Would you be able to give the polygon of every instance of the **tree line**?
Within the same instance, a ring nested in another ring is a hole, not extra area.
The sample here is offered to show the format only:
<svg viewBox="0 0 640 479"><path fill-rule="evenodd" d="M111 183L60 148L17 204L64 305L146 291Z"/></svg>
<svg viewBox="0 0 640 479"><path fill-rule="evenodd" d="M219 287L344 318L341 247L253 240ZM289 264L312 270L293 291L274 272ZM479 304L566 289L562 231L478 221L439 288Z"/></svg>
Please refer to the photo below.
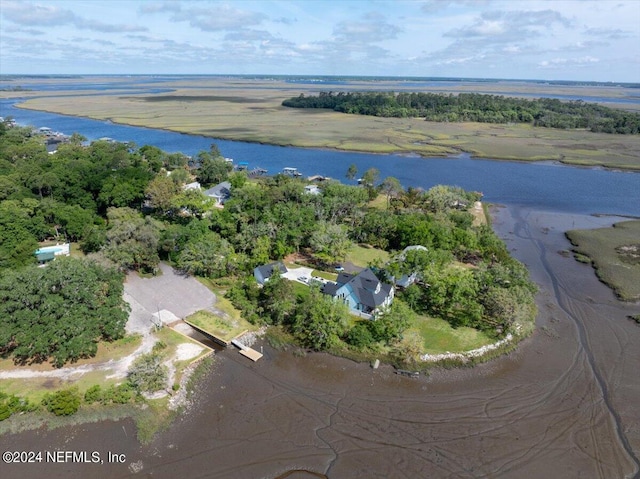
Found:
<svg viewBox="0 0 640 479"><path fill-rule="evenodd" d="M282 101L283 106L295 108L323 108L345 113L386 117L424 117L426 121L445 122L519 123L530 124L534 126L563 129L584 129L594 132L625 134L640 134L640 114L606 107L580 100L570 101L549 98L527 99L472 93L449 94L431 93L357 92L320 92L317 96L305 96L304 94Z"/></svg>

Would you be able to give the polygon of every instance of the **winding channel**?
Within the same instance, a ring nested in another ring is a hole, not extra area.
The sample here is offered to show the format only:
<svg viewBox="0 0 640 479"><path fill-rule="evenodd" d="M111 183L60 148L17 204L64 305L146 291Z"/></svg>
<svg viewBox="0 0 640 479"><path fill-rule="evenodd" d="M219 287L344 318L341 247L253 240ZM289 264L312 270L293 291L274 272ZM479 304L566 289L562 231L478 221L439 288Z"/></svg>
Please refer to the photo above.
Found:
<svg viewBox="0 0 640 479"><path fill-rule="evenodd" d="M640 479L640 459L633 449L627 436L620 416L611 400L607 383L599 371L590 343L587 331L579 315L575 314L571 305L571 299L565 292L566 288L562 286L559 279L555 274L547 259L547 249L544 243L531 235L530 228L520 209L514 209L515 222L514 233L517 237L530 242L536 248L541 264L547 275L557 303L564 313L572 320L578 334L580 349L586 356L590 369L600 389L601 395L615 425L616 432L621 444L630 458L635 463L636 473L631 476L635 479Z"/></svg>

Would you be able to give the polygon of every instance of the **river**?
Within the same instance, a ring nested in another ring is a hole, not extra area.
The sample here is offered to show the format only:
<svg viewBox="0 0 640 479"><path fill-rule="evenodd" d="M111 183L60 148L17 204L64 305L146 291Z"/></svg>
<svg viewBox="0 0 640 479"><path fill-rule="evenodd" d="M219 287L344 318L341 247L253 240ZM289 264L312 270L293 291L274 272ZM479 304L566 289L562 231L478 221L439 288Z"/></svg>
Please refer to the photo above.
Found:
<svg viewBox="0 0 640 479"><path fill-rule="evenodd" d="M107 137L120 141L133 142L138 146L153 145L170 152L180 152L190 155L209 148L214 141L224 156L233 158L237 162L247 162L250 168L259 167L267 169L270 174L280 172L285 167L295 167L305 175L321 174L344 181L348 166L355 163L360 174L372 167L379 169L381 178L392 176L397 178L404 187L421 187L427 189L438 184L456 185L466 189L483 192L485 202L529 206L551 211L589 214L594 213L628 215L640 215L640 173L607 170L599 168L580 168L554 163L529 163L472 159L467 155L448 158L423 158L400 155L384 155L286 147L215 139L160 130L122 125L76 117L16 108L15 103L20 100L0 100L0 116L14 118L20 125L45 126L67 134L77 132L92 140Z"/></svg>
<svg viewBox="0 0 640 479"><path fill-rule="evenodd" d="M151 444L143 447L135 441L132 421L107 422L0 436L0 450L56 450L113 452L127 456L123 464L88 464L84 463L0 465L1 478L116 478L120 477L187 478L406 478L640 478L640 328L625 316L638 313L639 305L621 303L598 281L590 267L557 253L569 247L563 233L566 229L605 226L621 218L595 217L592 213L639 215L640 181L638 174L552 165L483 161L466 158L426 159L296 149L216 141L225 155L275 171L284 165L299 167L304 174L324 174L341 178L351 162L362 170L373 166L409 185L426 187L443 182L483 191L487 200L507 206L494 208L494 227L514 255L525 263L539 288L537 331L509 355L471 369L439 370L417 380L396 376L388 365L377 369L324 354L307 354L304 358L272 350L265 344L265 359L253 364L231 350L218 354L214 370L202 381L193 406ZM90 127L96 134L144 144L157 135L174 151L207 148L211 139L126 127L66 117L28 112L28 121L14 115L19 121L87 135ZM170 143L176 136L186 143Z"/></svg>

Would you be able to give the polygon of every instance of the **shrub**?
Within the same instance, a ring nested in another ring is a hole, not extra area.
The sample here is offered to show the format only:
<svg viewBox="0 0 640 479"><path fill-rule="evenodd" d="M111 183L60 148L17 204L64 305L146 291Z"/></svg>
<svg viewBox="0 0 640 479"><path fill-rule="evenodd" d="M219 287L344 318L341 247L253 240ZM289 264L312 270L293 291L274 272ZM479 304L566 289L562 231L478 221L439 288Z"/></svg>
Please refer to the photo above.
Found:
<svg viewBox="0 0 640 479"><path fill-rule="evenodd" d="M74 387L47 394L43 399L42 403L50 412L58 416L66 416L74 414L79 408L81 401L81 397L76 386Z"/></svg>
<svg viewBox="0 0 640 479"><path fill-rule="evenodd" d="M167 368L161 364L161 357L156 353L151 353L140 356L133 364L128 374L128 380L131 386L137 390L143 392L155 392L165 387L168 375Z"/></svg>
<svg viewBox="0 0 640 479"><path fill-rule="evenodd" d="M91 404L95 402L100 401L103 395L100 385L94 385L86 391L84 396L84 400L87 404Z"/></svg>

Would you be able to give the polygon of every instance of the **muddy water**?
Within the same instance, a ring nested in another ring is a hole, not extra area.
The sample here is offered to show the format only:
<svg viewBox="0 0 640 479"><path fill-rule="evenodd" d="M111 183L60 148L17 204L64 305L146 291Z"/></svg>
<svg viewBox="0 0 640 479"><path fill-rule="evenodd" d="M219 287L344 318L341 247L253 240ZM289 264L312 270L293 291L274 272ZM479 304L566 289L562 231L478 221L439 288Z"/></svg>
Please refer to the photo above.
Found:
<svg viewBox="0 0 640 479"><path fill-rule="evenodd" d="M1 449L26 450L60 449L101 452L106 459L107 451L126 454L125 464L64 464L0 465L2 478L61 477L115 478L132 476L154 478L392 478L415 477L446 478L609 478L638 477L640 446L640 328L624 317L640 307L620 304L587 267L557 253L569 246L562 233L565 229L609 225L614 219L541 213L523 209L497 209L495 226L517 257L527 264L540 289L538 331L509 356L469 370L439 371L417 380L396 376L388 366L377 370L323 354L313 354L301 358L265 349L266 359L253 364L232 350L220 354L215 369L202 385L195 406L152 444L143 448L132 439L133 427L129 421L96 424L47 432L29 432L0 438ZM132 464L142 470L134 475Z"/></svg>

